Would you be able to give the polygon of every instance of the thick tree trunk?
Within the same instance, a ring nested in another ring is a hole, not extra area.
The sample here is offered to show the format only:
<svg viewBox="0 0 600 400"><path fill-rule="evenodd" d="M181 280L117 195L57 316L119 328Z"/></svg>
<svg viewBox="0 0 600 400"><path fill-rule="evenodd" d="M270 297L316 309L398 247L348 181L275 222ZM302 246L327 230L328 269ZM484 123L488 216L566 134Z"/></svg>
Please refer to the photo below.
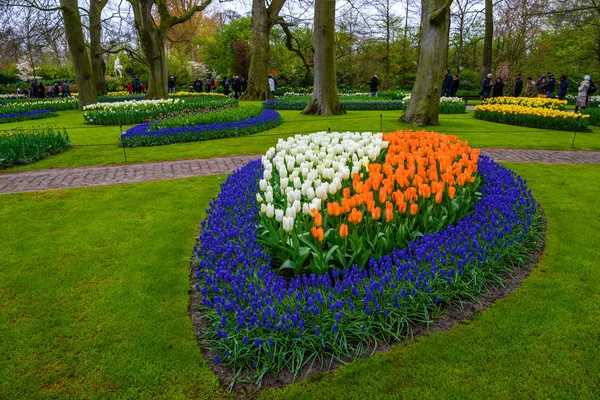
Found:
<svg viewBox="0 0 600 400"><path fill-rule="evenodd" d="M75 70L78 85L79 99L79 105L80 109L86 105L97 103L98 99L93 77L91 64L83 34L82 27L77 0L60 0L60 4L62 9L65 31L72 62Z"/></svg>
<svg viewBox="0 0 600 400"><path fill-rule="evenodd" d="M253 0L252 7L252 49L247 89L243 95L242 100L258 100L265 101L272 97L269 86L268 79L268 69L270 50L270 31L272 26L268 16L265 0Z"/></svg>
<svg viewBox="0 0 600 400"><path fill-rule="evenodd" d="M90 0L89 17L89 23L91 63L94 80L94 84L98 95L105 95L107 92L105 79L106 67L103 57L103 50L101 44L101 14L103 9L107 3L107 0Z"/></svg>
<svg viewBox="0 0 600 400"><path fill-rule="evenodd" d="M421 23L422 27L421 42L421 49L415 85L412 91L409 107L402 116L401 121L419 126L432 125L438 125L439 100L441 95L441 88L448 55L449 23L451 1L445 0L422 0L422 10Z"/></svg>
<svg viewBox="0 0 600 400"><path fill-rule="evenodd" d="M139 37L141 48L149 67L147 91L145 98L149 99L163 99L168 97L168 76L165 46L167 29L156 27L152 15L153 0L138 0L131 3L134 13L135 26Z"/></svg>
<svg viewBox="0 0 600 400"><path fill-rule="evenodd" d="M484 78L487 74L492 72L492 52L493 30L493 0L485 0L485 29L484 38L483 61L483 66L482 75Z"/></svg>
<svg viewBox="0 0 600 400"><path fill-rule="evenodd" d="M336 115L345 114L345 111L340 101L337 88L335 60L335 0L315 0L314 11L314 26L313 37L314 59L314 79L313 92L311 100L307 106L301 113L305 114L330 115Z"/></svg>

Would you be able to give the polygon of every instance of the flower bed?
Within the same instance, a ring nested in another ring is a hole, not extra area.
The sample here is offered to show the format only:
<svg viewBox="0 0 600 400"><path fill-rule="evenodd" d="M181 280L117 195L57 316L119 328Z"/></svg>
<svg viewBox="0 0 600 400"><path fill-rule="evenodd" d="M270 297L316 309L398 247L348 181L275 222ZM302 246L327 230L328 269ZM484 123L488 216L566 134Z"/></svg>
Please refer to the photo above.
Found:
<svg viewBox="0 0 600 400"><path fill-rule="evenodd" d="M61 131L53 128L44 128L46 129L26 130L13 130L0 132L0 167L3 168L21 164L29 164L66 150L70 144L70 140L68 135L65 130Z"/></svg>
<svg viewBox="0 0 600 400"><path fill-rule="evenodd" d="M0 113L0 124L5 123L39 119L57 116L55 112L51 110L33 110L29 111L5 114Z"/></svg>
<svg viewBox="0 0 600 400"><path fill-rule="evenodd" d="M223 96L199 96L183 100L178 98L158 100L139 100L105 103L98 103L84 107L84 119L86 123L105 125L123 125L147 122L158 119L168 118L208 111L225 107L229 107L237 105L237 100L228 98Z"/></svg>
<svg viewBox="0 0 600 400"><path fill-rule="evenodd" d="M259 242L261 206L256 197L266 170L260 161L251 162L228 178L216 200L212 202L195 250L198 264L196 271L197 287L202 302L201 313L208 327L204 337L216 361L232 368L235 377L254 377L259 383L265 373L287 370L296 376L304 366L330 358L341 359L358 355L382 342L400 340L408 335L413 324L430 321L432 312L462 299L472 298L490 283L501 282L502 276L516 266L525 266L526 255L537 246L539 220L536 203L524 181L505 168L482 156L477 161L477 172L482 178L481 199L473 204L472 211L454 224L434 233L426 233L407 243L405 248L369 260L366 267L334 268L323 274L284 276L272 267L270 251ZM376 144L370 148L376 160L379 155ZM270 152L263 161L276 155Z"/></svg>
<svg viewBox="0 0 600 400"><path fill-rule="evenodd" d="M405 109L405 104L403 101L391 100L359 94L360 95L340 95L340 99L342 104L346 110L400 110ZM262 104L265 109L287 110L303 110L309 103L312 96L292 94L269 100Z"/></svg>
<svg viewBox="0 0 600 400"><path fill-rule="evenodd" d="M462 98L456 97L440 97L439 110L439 114L458 114L465 113L467 104ZM405 100L408 103L411 97L409 93Z"/></svg>
<svg viewBox="0 0 600 400"><path fill-rule="evenodd" d="M539 108L545 108L559 110L564 110L567 104L567 100L560 100L556 98L537 98L517 97L493 97L485 100L484 104L495 105L512 105L528 107Z"/></svg>
<svg viewBox="0 0 600 400"><path fill-rule="evenodd" d="M147 127L151 130L157 130L167 128L174 128L183 126L202 125L241 121L259 116L263 113L261 106L244 105L239 107L225 108L220 110L194 114L159 120L153 122Z"/></svg>
<svg viewBox="0 0 600 400"><path fill-rule="evenodd" d="M279 125L283 122L281 117L276 111L270 110L264 110L259 116L239 121L201 125L184 126L151 130L148 123L142 124L129 129L121 135L120 141L123 147L130 147L153 146L184 142L201 141L214 139L225 138L247 135L267 130Z"/></svg>
<svg viewBox="0 0 600 400"><path fill-rule="evenodd" d="M558 130L575 131L587 131L589 122L589 115L575 113L540 107L530 107L514 105L502 105L484 104L475 107L474 117L485 121L496 122L527 127Z"/></svg>
<svg viewBox="0 0 600 400"><path fill-rule="evenodd" d="M41 99L9 99L0 101L0 114L4 114L21 113L36 110L49 110L56 111L73 109L77 109L79 104L77 97L71 97L69 98Z"/></svg>

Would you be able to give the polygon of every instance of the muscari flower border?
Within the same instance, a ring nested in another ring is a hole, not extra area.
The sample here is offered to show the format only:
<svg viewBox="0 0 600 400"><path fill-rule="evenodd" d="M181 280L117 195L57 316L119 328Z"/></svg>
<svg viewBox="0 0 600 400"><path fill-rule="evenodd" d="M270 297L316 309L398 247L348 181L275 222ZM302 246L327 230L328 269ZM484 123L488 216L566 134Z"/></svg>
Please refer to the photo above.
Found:
<svg viewBox="0 0 600 400"><path fill-rule="evenodd" d="M431 322L431 315L444 306L451 306L461 300L472 300L490 285L502 284L504 277L519 267L528 267L531 254L541 248L543 241L541 210L524 181L513 172L485 157L481 156L478 164L483 180L481 200L474 204L473 212L454 225L410 242L407 247L377 260L371 259L366 269L333 270L322 276L298 276L287 281L271 268L268 250L257 243L259 206L255 198L262 173L261 160L251 162L231 175L222 186L218 198L211 203L195 248L197 312L206 324L202 339L216 363L233 369L233 384L240 379L254 379L258 385L267 372L277 373L287 370L295 376L317 363L335 359L342 361L361 356L366 351L375 351L378 342L395 342L411 336L414 324Z"/></svg>
<svg viewBox="0 0 600 400"><path fill-rule="evenodd" d="M16 122L20 121L41 119L46 118L53 117L59 115L53 110L47 110L33 110L22 112L0 114L0 124L5 123Z"/></svg>
<svg viewBox="0 0 600 400"><path fill-rule="evenodd" d="M138 125L129 129L121 135L120 140L121 147L131 147L154 146L186 142L202 141L214 139L229 138L252 134L274 128L283 122L281 115L273 110L264 110L259 116L243 120L232 122L185 126L170 128L165 128L154 130L149 129L150 122Z"/></svg>

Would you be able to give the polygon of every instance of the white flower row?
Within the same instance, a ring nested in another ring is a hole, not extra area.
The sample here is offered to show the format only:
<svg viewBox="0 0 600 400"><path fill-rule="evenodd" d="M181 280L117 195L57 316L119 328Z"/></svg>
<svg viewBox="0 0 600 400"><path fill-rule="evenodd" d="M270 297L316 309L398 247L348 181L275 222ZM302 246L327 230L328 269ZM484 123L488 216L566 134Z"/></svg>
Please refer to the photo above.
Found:
<svg viewBox="0 0 600 400"><path fill-rule="evenodd" d="M308 135L297 135L286 140L280 138L276 147L271 148L262 158L262 164L264 168L263 178L259 183L260 191L257 195L257 200L261 205L261 212L269 218L275 218L287 233L292 230L297 215L301 213L307 215L314 209L320 211L329 194L334 194L341 189L343 181L350 179L362 166L366 167L380 155L382 149L389 145L382 138L382 134L367 132L361 133L355 132L333 133L319 132Z"/></svg>
<svg viewBox="0 0 600 400"><path fill-rule="evenodd" d="M30 108L32 104L38 105L47 106L63 103L77 103L79 99L75 98L57 98L53 99L43 99L32 101L17 102L13 102L5 104L0 104L0 107L9 107L14 108L12 107L25 108Z"/></svg>
<svg viewBox="0 0 600 400"><path fill-rule="evenodd" d="M184 100L178 99L159 99L157 100L136 100L119 102L99 103L88 105L83 108L84 111L106 109L110 110L135 108L142 107L146 107L159 106L164 104L184 102Z"/></svg>
<svg viewBox="0 0 600 400"><path fill-rule="evenodd" d="M23 94L0 94L0 99L12 99L23 98L26 96Z"/></svg>
<svg viewBox="0 0 600 400"><path fill-rule="evenodd" d="M600 95L596 95L598 96L590 96L589 100L595 102L600 102ZM565 99L570 100L577 100L577 97L579 96L573 95L567 95L566 94Z"/></svg>
<svg viewBox="0 0 600 400"><path fill-rule="evenodd" d="M440 97L440 104L455 104L464 103L463 99L459 97ZM412 94L408 94L404 99L404 101L410 101L411 95Z"/></svg>

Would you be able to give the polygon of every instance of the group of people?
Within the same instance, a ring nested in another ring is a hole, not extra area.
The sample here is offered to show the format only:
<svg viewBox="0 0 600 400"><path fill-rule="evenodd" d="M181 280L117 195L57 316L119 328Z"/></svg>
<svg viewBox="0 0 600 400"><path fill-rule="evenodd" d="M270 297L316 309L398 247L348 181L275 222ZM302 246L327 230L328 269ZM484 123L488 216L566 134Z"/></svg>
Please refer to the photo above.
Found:
<svg viewBox="0 0 600 400"><path fill-rule="evenodd" d="M142 82L139 76L135 76L132 80L127 86L127 91L128 91L130 95L137 94L145 94L147 91L147 84Z"/></svg>
<svg viewBox="0 0 600 400"><path fill-rule="evenodd" d="M247 87L247 82L242 76L235 75L228 79L225 75L221 84L225 95L229 95L233 91L234 98L239 98L246 89ZM214 76L208 79L202 80L197 77L191 86L187 90L191 93L196 92L200 93L203 92L209 93L210 92L216 93L218 88L218 80ZM175 79L172 75L169 80L169 93L175 93Z"/></svg>
<svg viewBox="0 0 600 400"><path fill-rule="evenodd" d="M450 69L446 69L444 81L442 88L442 97L456 97L460 84L459 78L457 74L452 74Z"/></svg>
<svg viewBox="0 0 600 400"><path fill-rule="evenodd" d="M557 84L555 77L550 71L542 75L534 82L532 77L527 77L524 84L520 71L515 74L515 84L512 93L512 97L538 97L553 98L556 92L558 99L562 100L566 97L569 83L565 75L561 75ZM498 77L493 82L493 76L490 72L482 81L482 88L480 94L484 99L491 97L499 97L504 96L504 83L502 78ZM578 94L576 106L576 113L580 108L587 108L589 105L589 97L596 92L596 88L592 81L590 76L586 75L578 88Z"/></svg>
<svg viewBox="0 0 600 400"><path fill-rule="evenodd" d="M62 93L62 97L69 97L71 96L68 83L64 81L60 85L57 81L53 86L49 86L47 90L43 83L34 79L28 89L23 91L19 88L17 88L16 93L18 95L24 95L30 98L52 98L59 97Z"/></svg>

